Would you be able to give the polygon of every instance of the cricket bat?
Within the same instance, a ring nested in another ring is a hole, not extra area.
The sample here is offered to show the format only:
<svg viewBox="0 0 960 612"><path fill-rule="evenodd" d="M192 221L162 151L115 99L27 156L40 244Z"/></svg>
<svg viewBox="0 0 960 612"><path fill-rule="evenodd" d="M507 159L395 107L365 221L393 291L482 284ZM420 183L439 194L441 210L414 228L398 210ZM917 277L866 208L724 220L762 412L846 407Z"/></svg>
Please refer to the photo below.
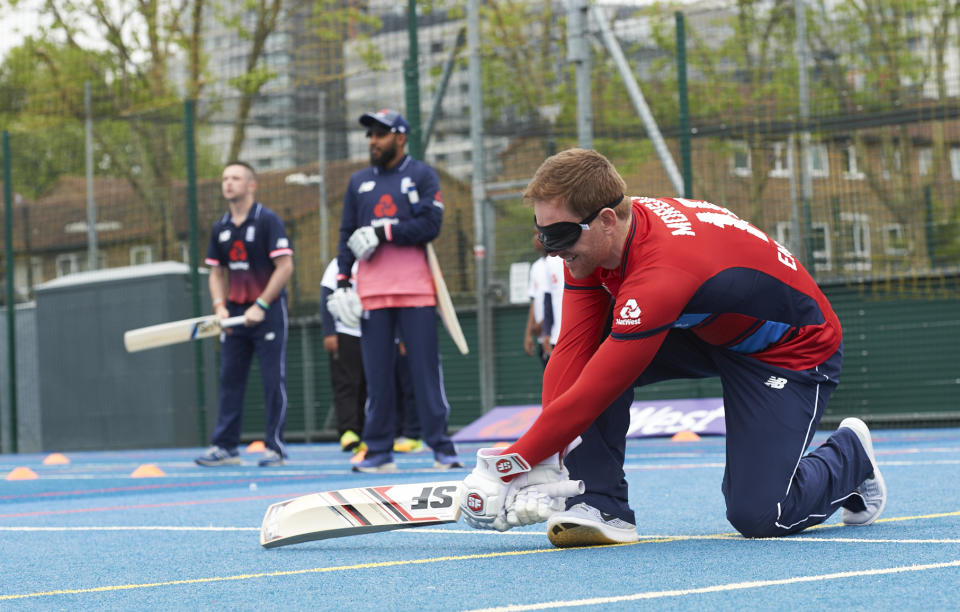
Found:
<svg viewBox="0 0 960 612"><path fill-rule="evenodd" d="M408 528L458 522L460 514L460 502L464 489L462 481L435 482L365 487L313 493L271 505L267 510L261 526L260 543L265 549L310 541Z"/></svg>
<svg viewBox="0 0 960 612"><path fill-rule="evenodd" d="M467 343L462 331L435 252L432 243L427 243L426 250L429 268L434 282L438 312L445 327L461 354L466 355L469 351Z"/></svg>
<svg viewBox="0 0 960 612"><path fill-rule="evenodd" d="M124 332L124 344L127 351L132 352L184 342L191 340L216 336L225 328L242 325L244 321L243 315L224 319L219 319L215 314L207 316L171 322L131 330Z"/></svg>

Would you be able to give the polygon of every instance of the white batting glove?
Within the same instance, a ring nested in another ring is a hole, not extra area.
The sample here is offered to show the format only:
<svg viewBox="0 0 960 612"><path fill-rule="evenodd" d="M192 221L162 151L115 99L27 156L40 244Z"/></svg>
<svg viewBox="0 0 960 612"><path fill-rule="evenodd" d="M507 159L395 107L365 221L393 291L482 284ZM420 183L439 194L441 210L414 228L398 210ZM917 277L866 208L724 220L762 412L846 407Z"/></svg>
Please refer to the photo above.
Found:
<svg viewBox="0 0 960 612"><path fill-rule="evenodd" d="M346 326L355 328L359 326L360 318L363 309L360 298L354 289L349 287L342 287L337 289L327 297L327 308L334 317L342 322Z"/></svg>
<svg viewBox="0 0 960 612"><path fill-rule="evenodd" d="M480 448L477 453L477 463L472 473L465 478L464 482L466 490L461 502L461 507L466 523L475 529L505 531L514 526L507 521L506 508L513 499L518 481L531 467L516 453L501 456L499 448ZM510 482L504 482L501 478L513 475L519 475Z"/></svg>
<svg viewBox="0 0 960 612"><path fill-rule="evenodd" d="M565 511L566 498L584 493L584 482L571 480L568 472L556 454L536 466L529 472L517 478L524 478L524 482L516 492L507 508L506 519L511 526L519 526L545 522L553 513Z"/></svg>
<svg viewBox="0 0 960 612"><path fill-rule="evenodd" d="M554 513L564 511L566 507L566 498L585 493L585 484L578 480L570 480L569 473L563 463L563 459L582 443L582 438L579 436L557 455L553 455L536 466L526 476L526 486L518 490L514 496L512 503L507 509L507 522L513 526L527 525L546 521Z"/></svg>
<svg viewBox="0 0 960 612"><path fill-rule="evenodd" d="M357 259L365 261L370 259L380 242L375 229L371 226L366 226L356 229L347 241L347 245L355 255Z"/></svg>

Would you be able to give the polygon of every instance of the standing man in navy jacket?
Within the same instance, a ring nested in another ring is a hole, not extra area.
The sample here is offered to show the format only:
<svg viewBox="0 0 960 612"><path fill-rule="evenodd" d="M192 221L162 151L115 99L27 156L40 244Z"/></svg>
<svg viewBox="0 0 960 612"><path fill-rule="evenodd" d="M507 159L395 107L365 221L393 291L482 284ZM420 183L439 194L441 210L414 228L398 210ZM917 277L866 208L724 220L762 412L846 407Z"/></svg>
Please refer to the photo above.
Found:
<svg viewBox="0 0 960 612"><path fill-rule="evenodd" d="M362 115L359 122L367 128L371 165L353 174L346 191L340 230L338 261L340 271L350 270L354 260L359 260L356 292L351 288L347 275L338 278L338 288L328 299L329 312L348 325L360 319L362 351L368 390L366 418L362 437L368 448L365 459L352 469L364 472L396 471L393 459L397 395L394 339L401 336L406 346L423 440L433 449L436 469L462 467L452 442L446 432L449 409L444 390L439 360L435 293L424 247L440 233L443 209L437 174L430 166L403 153L410 125L397 111L385 110Z"/></svg>
<svg viewBox="0 0 960 612"><path fill-rule="evenodd" d="M245 326L230 329L221 334L221 365L219 395L219 413L210 448L195 462L205 466L234 465L242 463L238 451L242 421L243 400L252 357L255 352L260 365L265 396L266 420L264 442L266 448L259 465L263 467L282 465L286 455L283 437L287 408L287 396L285 386L285 355L288 321L286 285L293 272L292 247L282 222L276 214L255 200L256 178L253 168L245 162L234 161L227 164L222 174L222 193L229 206L228 212L213 224L205 263L210 266L209 289L215 313L221 318L244 315Z"/></svg>

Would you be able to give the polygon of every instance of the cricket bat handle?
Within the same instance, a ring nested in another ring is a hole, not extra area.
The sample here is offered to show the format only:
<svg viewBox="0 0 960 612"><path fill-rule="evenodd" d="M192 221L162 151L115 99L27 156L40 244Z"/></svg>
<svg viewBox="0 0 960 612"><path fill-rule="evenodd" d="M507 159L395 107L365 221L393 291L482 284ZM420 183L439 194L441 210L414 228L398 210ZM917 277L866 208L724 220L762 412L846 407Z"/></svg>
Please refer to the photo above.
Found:
<svg viewBox="0 0 960 612"><path fill-rule="evenodd" d="M234 327L243 325L245 321L245 317L242 315L237 315L239 316L230 317L220 320L220 327L223 328Z"/></svg>

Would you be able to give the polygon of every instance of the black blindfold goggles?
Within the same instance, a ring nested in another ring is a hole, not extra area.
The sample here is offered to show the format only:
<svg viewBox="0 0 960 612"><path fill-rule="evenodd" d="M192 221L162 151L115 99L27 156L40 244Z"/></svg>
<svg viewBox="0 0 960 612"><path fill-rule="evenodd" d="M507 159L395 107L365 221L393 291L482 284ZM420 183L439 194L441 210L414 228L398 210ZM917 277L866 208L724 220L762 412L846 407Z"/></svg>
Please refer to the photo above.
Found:
<svg viewBox="0 0 960 612"><path fill-rule="evenodd" d="M603 210L607 208L614 209L625 197L621 194L613 201L600 207L578 223L572 222L560 222L544 226L537 225L535 217L535 225L538 232L538 238L548 255L549 254L570 248L577 242L584 229L589 229L589 225L599 214Z"/></svg>

